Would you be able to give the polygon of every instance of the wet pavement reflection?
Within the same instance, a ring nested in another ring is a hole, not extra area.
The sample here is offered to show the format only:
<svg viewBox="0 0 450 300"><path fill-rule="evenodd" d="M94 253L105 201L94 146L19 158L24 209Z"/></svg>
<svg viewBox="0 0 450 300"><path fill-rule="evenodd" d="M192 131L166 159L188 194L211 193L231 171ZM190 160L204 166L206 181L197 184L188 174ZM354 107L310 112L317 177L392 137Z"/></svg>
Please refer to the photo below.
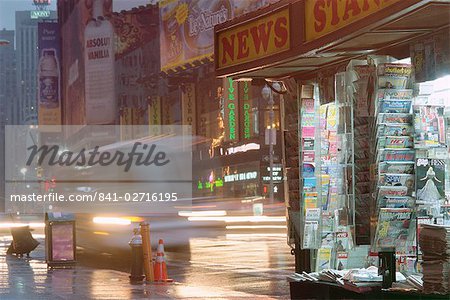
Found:
<svg viewBox="0 0 450 300"><path fill-rule="evenodd" d="M145 284L131 285L127 276L129 252L116 252L107 256L94 254L101 253L101 248L94 252L82 252L79 256L80 263L72 269L47 269L44 251L44 241L40 239L41 244L29 259L6 255L6 250L12 237L6 235L0 236L0 299L187 299L191 298L228 299L271 299L289 299L289 287L285 277L293 273L293 258L286 243L286 233L259 234L248 232L241 232L237 234L227 234L219 231L214 237L209 231L209 236L195 236L189 238L189 243L166 251L169 276L176 281L170 284Z"/></svg>

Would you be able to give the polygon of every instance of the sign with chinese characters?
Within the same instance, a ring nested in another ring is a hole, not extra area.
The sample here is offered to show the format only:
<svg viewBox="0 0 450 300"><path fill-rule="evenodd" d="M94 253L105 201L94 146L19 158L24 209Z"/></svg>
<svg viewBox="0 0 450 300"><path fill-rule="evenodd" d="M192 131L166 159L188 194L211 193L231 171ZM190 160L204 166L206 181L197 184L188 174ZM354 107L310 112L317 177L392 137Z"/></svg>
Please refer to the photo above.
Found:
<svg viewBox="0 0 450 300"><path fill-rule="evenodd" d="M290 49L290 31L289 6L255 20L250 21L218 32L216 36L217 50L217 65L218 69L232 66L255 60L282 52Z"/></svg>
<svg viewBox="0 0 450 300"><path fill-rule="evenodd" d="M346 0L345 3L337 0L307 0L305 4L305 14L306 40L310 41L331 33L337 30L353 23L375 13L400 1L401 0Z"/></svg>

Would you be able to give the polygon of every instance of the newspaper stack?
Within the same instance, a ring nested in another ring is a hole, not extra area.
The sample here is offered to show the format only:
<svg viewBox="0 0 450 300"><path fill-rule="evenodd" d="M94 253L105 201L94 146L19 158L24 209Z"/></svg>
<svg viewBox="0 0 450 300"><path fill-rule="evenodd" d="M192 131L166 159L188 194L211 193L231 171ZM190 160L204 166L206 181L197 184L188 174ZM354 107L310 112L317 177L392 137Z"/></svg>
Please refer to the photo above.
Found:
<svg viewBox="0 0 450 300"><path fill-rule="evenodd" d="M450 293L450 226L446 226L423 224L420 231L420 245L423 255L422 268L423 266L423 288L426 293L435 293L446 294Z"/></svg>

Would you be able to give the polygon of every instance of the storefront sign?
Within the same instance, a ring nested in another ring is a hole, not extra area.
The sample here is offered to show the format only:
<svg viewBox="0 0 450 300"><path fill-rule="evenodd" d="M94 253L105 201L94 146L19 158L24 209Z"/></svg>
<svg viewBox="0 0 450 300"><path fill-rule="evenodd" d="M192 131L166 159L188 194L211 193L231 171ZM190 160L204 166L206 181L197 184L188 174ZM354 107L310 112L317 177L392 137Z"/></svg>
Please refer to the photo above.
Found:
<svg viewBox="0 0 450 300"><path fill-rule="evenodd" d="M84 51L85 55L84 59L85 79L85 98L86 124L90 125L105 124L110 124L114 122L116 116L115 107L115 82L114 67L115 63L114 52L114 30L112 24L106 19L99 21L95 21L91 20L86 26L84 33Z"/></svg>
<svg viewBox="0 0 450 300"><path fill-rule="evenodd" d="M38 72L38 115L39 125L61 125L61 85L60 58L61 56L59 42L59 28L58 23L38 23L38 30L39 65ZM43 128L54 129L59 128L54 126L45 127Z"/></svg>
<svg viewBox="0 0 450 300"><path fill-rule="evenodd" d="M218 57L216 57L219 69L251 61L272 55L277 54L290 48L290 43L289 8L285 8L265 16L257 20L251 21L224 31L220 31L217 35L218 48L217 53Z"/></svg>
<svg viewBox="0 0 450 300"><path fill-rule="evenodd" d="M182 90L182 125L191 125L192 134L196 135L196 116L195 111L196 113L195 105L196 105L195 101L196 97L195 92L195 84L189 83L184 85L184 90Z"/></svg>
<svg viewBox="0 0 450 300"><path fill-rule="evenodd" d="M224 94L225 100L224 114L225 134L225 141L233 141L238 139L239 130L238 121L238 100L237 96L238 94L237 87L237 83L230 77L224 79L225 95Z"/></svg>
<svg viewBox="0 0 450 300"><path fill-rule="evenodd" d="M240 93L242 117L242 132L241 132L243 139L250 139L252 136L252 130L251 107L251 86L248 81L243 81L245 82L239 83L240 91Z"/></svg>
<svg viewBox="0 0 450 300"><path fill-rule="evenodd" d="M243 181L257 179L258 175L258 173L257 171L253 171L251 172L241 173L226 175L224 177L224 181L225 183L230 182Z"/></svg>
<svg viewBox="0 0 450 300"><path fill-rule="evenodd" d="M332 0L307 0L305 6L306 41L311 41L325 35L335 31L356 21L360 20L400 1L401 0L348 0L344 1Z"/></svg>

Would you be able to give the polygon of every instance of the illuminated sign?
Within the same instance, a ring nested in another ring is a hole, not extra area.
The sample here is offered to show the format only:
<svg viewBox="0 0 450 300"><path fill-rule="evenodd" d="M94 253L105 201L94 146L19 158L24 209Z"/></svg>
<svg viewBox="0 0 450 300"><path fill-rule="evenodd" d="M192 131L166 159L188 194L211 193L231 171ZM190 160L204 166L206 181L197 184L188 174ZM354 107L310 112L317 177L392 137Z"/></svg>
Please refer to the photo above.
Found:
<svg viewBox="0 0 450 300"><path fill-rule="evenodd" d="M277 54L290 48L289 8L284 8L261 18L218 32L216 43L218 43L218 68L228 67L251 61L272 55Z"/></svg>
<svg viewBox="0 0 450 300"><path fill-rule="evenodd" d="M258 175L258 172L256 171L251 171L253 172L239 173L227 175L224 176L224 181L225 183L230 182L243 181L257 179Z"/></svg>
<svg viewBox="0 0 450 300"><path fill-rule="evenodd" d="M306 41L310 41L335 31L356 21L360 20L381 10L401 0L346 0L344 4L337 0L307 0L305 6Z"/></svg>
<svg viewBox="0 0 450 300"><path fill-rule="evenodd" d="M260 149L260 145L255 143L250 143L239 146L228 148L227 150L227 154L232 154L242 152L246 152L250 150L258 150Z"/></svg>
<svg viewBox="0 0 450 300"><path fill-rule="evenodd" d="M270 182L270 173L272 173L272 178L273 182L282 182L283 178L283 170L281 165L274 165L272 172L269 166L263 169L264 173L263 175L262 173L262 180L265 182Z"/></svg>
<svg viewBox="0 0 450 300"><path fill-rule="evenodd" d="M192 129L192 134L194 134L195 136L196 130L195 105L195 85L191 83L188 83L184 85L184 89L182 92L182 124L185 125L190 125Z"/></svg>
<svg viewBox="0 0 450 300"><path fill-rule="evenodd" d="M50 11L44 10L38 10L34 11L30 11L30 17L31 19L48 18L50 17Z"/></svg>
<svg viewBox="0 0 450 300"><path fill-rule="evenodd" d="M225 95L225 109L224 107L225 115L225 140L230 141L236 140L238 137L238 124L237 111L238 107L237 102L238 102L237 95L237 87L236 89L237 83L230 77L224 79Z"/></svg>
<svg viewBox="0 0 450 300"><path fill-rule="evenodd" d="M245 81L241 84L242 88L242 101L243 123L243 138L246 139L250 139L251 137L251 121L250 112L251 108L250 101L250 91L249 82Z"/></svg>

